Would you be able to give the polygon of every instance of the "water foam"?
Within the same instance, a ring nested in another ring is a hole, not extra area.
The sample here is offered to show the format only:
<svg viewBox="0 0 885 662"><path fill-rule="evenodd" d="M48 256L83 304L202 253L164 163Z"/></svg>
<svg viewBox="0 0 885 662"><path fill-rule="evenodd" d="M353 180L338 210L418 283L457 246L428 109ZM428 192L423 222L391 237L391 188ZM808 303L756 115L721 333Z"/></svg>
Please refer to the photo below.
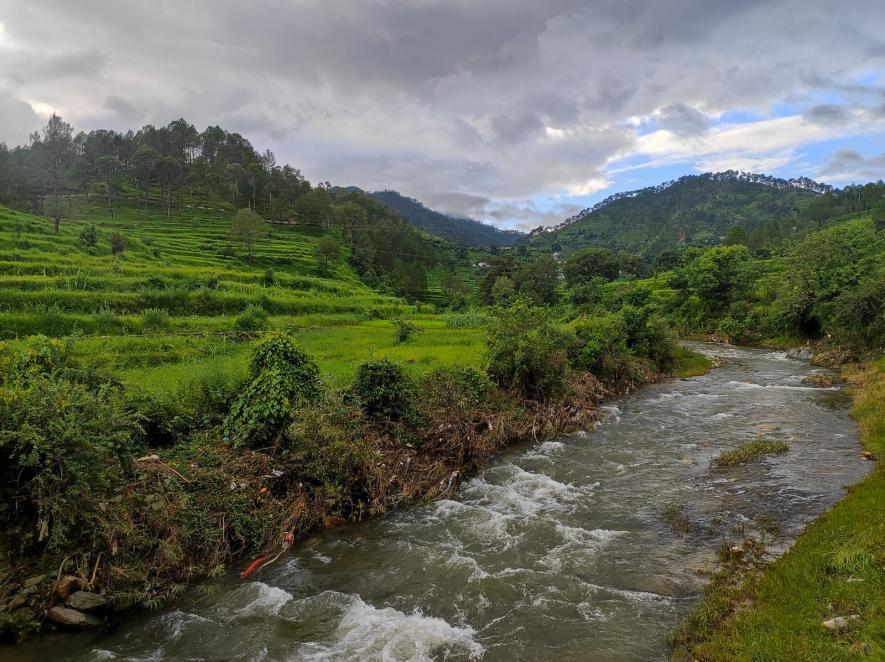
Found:
<svg viewBox="0 0 885 662"><path fill-rule="evenodd" d="M418 609L410 615L389 607L380 609L364 602L359 595L336 594L346 603L337 628L334 633L334 640L329 642L314 642L300 646L299 658L312 661L341 660L382 660L386 662L411 661L429 661L456 652L471 659L479 659L484 653L483 647L475 638L475 630L468 626L453 626L441 618L423 615Z"/></svg>

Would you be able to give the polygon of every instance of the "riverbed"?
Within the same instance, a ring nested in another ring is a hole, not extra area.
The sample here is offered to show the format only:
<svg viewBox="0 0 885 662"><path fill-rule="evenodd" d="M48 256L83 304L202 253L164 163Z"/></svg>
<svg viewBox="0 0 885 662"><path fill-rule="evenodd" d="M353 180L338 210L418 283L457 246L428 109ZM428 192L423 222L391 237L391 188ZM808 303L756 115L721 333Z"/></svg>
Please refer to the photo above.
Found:
<svg viewBox="0 0 885 662"><path fill-rule="evenodd" d="M803 385L802 376L825 371L774 351L692 343L693 349L721 357L725 365L702 377L662 382L604 404L596 428L542 443L510 449L448 499L370 521L329 530L307 540L251 581L243 582L233 573L222 581L198 588L172 608L131 618L112 632L43 636L21 647L4 650L15 660L659 660L667 657L667 636L678 620L694 606L720 546L738 543L746 536L764 537L771 555L782 553L804 526L841 497L844 486L861 480L869 466L859 458L857 428L847 414L848 398L844 390ZM717 473L710 461L722 452L758 438L786 441L790 450Z"/></svg>

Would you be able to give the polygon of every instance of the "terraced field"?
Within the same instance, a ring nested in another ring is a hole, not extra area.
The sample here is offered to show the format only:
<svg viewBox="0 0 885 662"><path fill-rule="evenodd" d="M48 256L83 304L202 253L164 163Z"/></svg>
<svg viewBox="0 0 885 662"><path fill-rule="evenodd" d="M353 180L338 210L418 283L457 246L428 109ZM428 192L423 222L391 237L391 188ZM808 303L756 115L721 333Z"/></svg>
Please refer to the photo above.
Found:
<svg viewBox="0 0 885 662"><path fill-rule="evenodd" d="M482 352L483 339L473 324L459 324L433 313L431 306L413 306L398 298L376 292L362 283L347 264L346 255L326 274L321 274L313 251L319 237L304 235L291 226L271 226L248 259L244 249L229 242L230 212L195 209L186 210L183 219L152 213L145 219L137 208L124 209L113 219L97 204L73 220L64 221L57 235L49 220L0 207L0 338L9 342L34 334L72 338L73 352L85 362L101 363L134 388L172 394L209 370L232 378L244 372L252 337L263 328L284 329L294 333L319 362L327 379L335 385L346 384L358 364L371 357L391 356L416 373L431 366L477 363ZM397 344L392 318L412 318L421 330L409 343ZM79 237L84 227L95 225L98 239L94 248L86 247ZM110 241L113 232L125 237L125 250L113 256Z"/></svg>

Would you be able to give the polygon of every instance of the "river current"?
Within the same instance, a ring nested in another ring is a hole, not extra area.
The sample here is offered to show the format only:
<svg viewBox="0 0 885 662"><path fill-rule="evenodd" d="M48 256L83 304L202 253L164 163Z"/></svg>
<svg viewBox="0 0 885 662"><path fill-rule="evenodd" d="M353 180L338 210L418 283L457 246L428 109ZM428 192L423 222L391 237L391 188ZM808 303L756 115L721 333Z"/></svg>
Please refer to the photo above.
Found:
<svg viewBox="0 0 885 662"><path fill-rule="evenodd" d="M543 443L512 448L463 486L452 499L398 512L376 520L326 531L299 544L292 553L246 583L233 576L194 591L172 609L135 617L111 633L46 636L9 652L14 660L631 660L665 660L669 631L694 605L720 545L739 543L746 535L764 536L772 556L781 553L809 521L840 499L844 487L865 475L855 424L847 415L848 396L841 390L805 386L800 379L811 372L827 372L773 351L693 343L692 348L724 358L724 366L702 377L662 382L606 403L596 428ZM710 469L713 457L755 438L786 440L790 450L719 473Z"/></svg>

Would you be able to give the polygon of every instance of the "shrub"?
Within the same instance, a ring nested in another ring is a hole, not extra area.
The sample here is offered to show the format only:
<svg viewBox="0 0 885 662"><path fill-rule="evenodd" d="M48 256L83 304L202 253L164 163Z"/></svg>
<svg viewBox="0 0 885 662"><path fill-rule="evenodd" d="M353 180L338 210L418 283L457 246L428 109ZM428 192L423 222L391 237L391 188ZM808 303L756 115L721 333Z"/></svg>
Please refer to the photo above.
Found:
<svg viewBox="0 0 885 662"><path fill-rule="evenodd" d="M229 440L236 445L248 444L254 446L266 442L290 423L293 407L316 400L322 392L318 367L315 361L288 336L280 333L271 333L260 341L253 352L250 364L250 382L232 407L224 423L225 432Z"/></svg>
<svg viewBox="0 0 885 662"><path fill-rule="evenodd" d="M364 412L373 419L384 422L406 421L412 417L416 393L414 383L404 372L400 366L386 358L380 360L367 362L359 366L351 391L359 402Z"/></svg>
<svg viewBox="0 0 885 662"><path fill-rule="evenodd" d="M91 224L84 227L79 234L79 240L83 246L90 249L95 249L97 242L97 233L95 225Z"/></svg>
<svg viewBox="0 0 885 662"><path fill-rule="evenodd" d="M516 389L527 398L544 399L562 390L568 368L567 349L571 342L569 335L553 321L547 309L533 307L521 301L506 309L499 309L490 322L488 334L488 372L493 381L502 387Z"/></svg>
<svg viewBox="0 0 885 662"><path fill-rule="evenodd" d="M397 330L396 338L398 343L402 343L406 342L415 334L421 330L411 320L398 319L393 322Z"/></svg>
<svg viewBox="0 0 885 662"><path fill-rule="evenodd" d="M254 333L266 330L268 326L268 314L260 305L249 304L243 312L235 318L233 327L234 331L241 333Z"/></svg>
<svg viewBox="0 0 885 662"><path fill-rule="evenodd" d="M623 316L618 313L609 313L604 315L591 317L581 317L570 324L577 341L572 346L569 356L571 365L578 369L592 372L598 375L603 376L606 358L625 355L627 351L627 335L625 322Z"/></svg>
<svg viewBox="0 0 885 662"><path fill-rule="evenodd" d="M150 308L143 311L141 317L142 327L147 330L156 331L161 331L169 328L170 324L170 317L168 313L165 309L157 308Z"/></svg>
<svg viewBox="0 0 885 662"><path fill-rule="evenodd" d="M117 232L113 232L110 238L110 245L112 254L117 255L121 253L125 250L127 242L124 236ZM159 257L159 249L154 248L153 251L155 257Z"/></svg>
<svg viewBox="0 0 885 662"><path fill-rule="evenodd" d="M454 408L464 411L473 410L484 403L494 386L487 375L473 367L457 367L455 368L439 368L426 373L419 382L419 395L421 407L430 414L443 410Z"/></svg>
<svg viewBox="0 0 885 662"><path fill-rule="evenodd" d="M3 513L5 535L19 535L18 545L34 542L22 531L37 531L37 541L52 549L59 549L81 540L98 537L100 512L96 506L131 465L132 438L138 429L137 420L125 409L118 387L69 380L77 374L58 364L58 347L51 341L41 343L48 353L25 357L23 367L29 378L14 388L0 387L0 495L3 503L16 505Z"/></svg>
<svg viewBox="0 0 885 662"><path fill-rule="evenodd" d="M271 287L277 284L277 279L275 274L273 270L269 269L264 272L261 278L261 284L266 287Z"/></svg>
<svg viewBox="0 0 885 662"><path fill-rule="evenodd" d="M785 442L776 440L757 439L746 443L734 449L722 453L711 462L714 468L720 470L746 463L770 454L778 454L787 452L790 448Z"/></svg>

